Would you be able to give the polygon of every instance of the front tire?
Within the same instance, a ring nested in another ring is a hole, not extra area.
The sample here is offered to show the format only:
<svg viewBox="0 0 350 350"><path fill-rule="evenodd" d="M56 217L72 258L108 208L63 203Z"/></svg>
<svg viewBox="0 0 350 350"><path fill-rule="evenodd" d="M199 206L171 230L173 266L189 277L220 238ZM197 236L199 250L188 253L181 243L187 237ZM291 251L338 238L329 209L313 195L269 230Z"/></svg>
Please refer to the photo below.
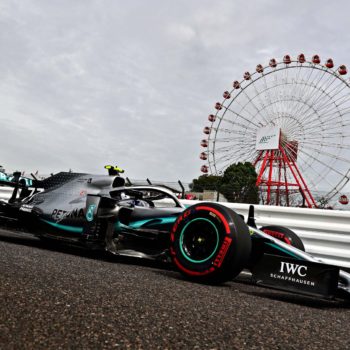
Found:
<svg viewBox="0 0 350 350"><path fill-rule="evenodd" d="M179 216L172 229L171 236L170 251L172 260L174 264L184 276L197 281L209 283L222 283L232 279L239 274L246 265L250 257L251 245L251 240L247 226L241 218L232 210L216 203L200 203L188 208Z"/></svg>

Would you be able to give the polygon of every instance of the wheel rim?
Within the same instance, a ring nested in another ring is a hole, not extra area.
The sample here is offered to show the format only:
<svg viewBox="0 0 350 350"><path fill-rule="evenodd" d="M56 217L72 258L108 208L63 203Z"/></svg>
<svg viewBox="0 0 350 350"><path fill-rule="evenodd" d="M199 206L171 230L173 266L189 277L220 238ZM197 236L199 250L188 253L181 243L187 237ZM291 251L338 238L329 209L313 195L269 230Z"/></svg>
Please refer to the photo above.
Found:
<svg viewBox="0 0 350 350"><path fill-rule="evenodd" d="M193 263L203 263L211 259L214 255L219 245L219 234L218 230L214 224L210 220L203 218L197 218L187 223L182 230L180 236L180 249L182 254L184 258Z"/></svg>

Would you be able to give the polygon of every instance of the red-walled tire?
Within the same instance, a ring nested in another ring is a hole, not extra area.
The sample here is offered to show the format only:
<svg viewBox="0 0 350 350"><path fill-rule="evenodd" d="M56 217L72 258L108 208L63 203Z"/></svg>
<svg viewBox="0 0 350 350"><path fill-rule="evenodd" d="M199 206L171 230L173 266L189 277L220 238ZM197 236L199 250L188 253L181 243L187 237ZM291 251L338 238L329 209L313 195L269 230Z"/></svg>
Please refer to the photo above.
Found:
<svg viewBox="0 0 350 350"><path fill-rule="evenodd" d="M182 274L189 278L200 282L211 283L222 283L232 279L239 274L246 265L249 259L251 250L251 240L248 228L242 219L235 212L228 208L216 203L200 203L188 208L179 216L172 229L171 236L170 250L172 261Z"/></svg>
<svg viewBox="0 0 350 350"><path fill-rule="evenodd" d="M300 250L305 251L305 248L303 243L296 233L286 227L280 226L270 225L272 226L265 226L260 228L260 230L269 235L294 247L299 249Z"/></svg>

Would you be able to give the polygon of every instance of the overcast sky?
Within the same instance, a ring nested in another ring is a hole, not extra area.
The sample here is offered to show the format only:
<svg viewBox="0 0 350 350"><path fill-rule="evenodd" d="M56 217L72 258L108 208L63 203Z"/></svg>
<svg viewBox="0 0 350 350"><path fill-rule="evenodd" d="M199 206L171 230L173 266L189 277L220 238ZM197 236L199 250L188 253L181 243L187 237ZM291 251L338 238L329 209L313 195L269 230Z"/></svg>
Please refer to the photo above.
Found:
<svg viewBox="0 0 350 350"><path fill-rule="evenodd" d="M0 163L7 168L46 173L72 169L76 171L101 173L105 164L119 164L130 178L172 181L179 179L188 182L199 175L202 130L207 124L207 115L214 111L215 102L222 99L222 92L230 88L233 80L240 80L247 69L253 71L257 63L266 64L271 57L281 59L287 52L294 57L302 52L309 56L316 53L323 59L333 57L336 64L350 64L350 2L344 1L218 0L158 0L73 0L0 0L0 132L1 152Z"/></svg>

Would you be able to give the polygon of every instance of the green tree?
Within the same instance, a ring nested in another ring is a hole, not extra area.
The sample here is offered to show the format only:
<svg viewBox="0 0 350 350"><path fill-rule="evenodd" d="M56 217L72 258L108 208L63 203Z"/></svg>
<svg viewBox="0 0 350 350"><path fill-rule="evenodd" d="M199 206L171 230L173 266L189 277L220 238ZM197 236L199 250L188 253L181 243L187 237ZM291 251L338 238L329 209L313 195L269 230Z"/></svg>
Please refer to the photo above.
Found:
<svg viewBox="0 0 350 350"><path fill-rule="evenodd" d="M220 176L210 175L202 175L197 179L193 179L193 181L189 186L192 192L202 192L205 190L218 190L221 181L221 177Z"/></svg>
<svg viewBox="0 0 350 350"><path fill-rule="evenodd" d="M212 190L217 191L224 195L229 202L248 203L255 204L259 203L258 189L256 185L257 175L254 167L250 162L240 163L230 165L224 172L223 176L207 175L203 175L193 181L190 185L191 191L196 192L202 192L205 190Z"/></svg>
<svg viewBox="0 0 350 350"><path fill-rule="evenodd" d="M329 199L324 196L315 196L317 197L315 199L317 203L317 207L320 209L326 209L331 208L331 205L329 203Z"/></svg>
<svg viewBox="0 0 350 350"><path fill-rule="evenodd" d="M247 162L243 163L239 162L239 163L230 165L224 172L221 181L220 188L220 192L224 195L226 199L230 202L246 203L255 204L259 203L258 189L256 185L257 175L254 167L251 163Z"/></svg>

